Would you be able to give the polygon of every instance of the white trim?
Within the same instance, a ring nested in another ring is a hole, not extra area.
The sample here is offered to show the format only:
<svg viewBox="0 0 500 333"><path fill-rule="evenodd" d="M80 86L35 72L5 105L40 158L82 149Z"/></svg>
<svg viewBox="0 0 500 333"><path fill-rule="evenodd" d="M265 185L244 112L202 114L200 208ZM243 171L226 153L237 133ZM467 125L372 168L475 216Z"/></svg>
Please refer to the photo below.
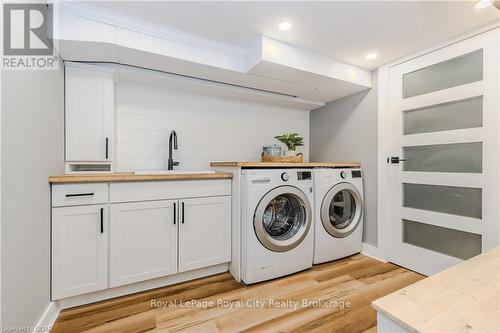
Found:
<svg viewBox="0 0 500 333"><path fill-rule="evenodd" d="M390 216L389 204L390 200L389 181L389 168L386 159L389 155L390 141L390 135L389 126L390 122L389 103L389 67L385 66L378 69L378 162L378 186L377 191L378 199L377 225L378 243L378 250L380 257L383 261L387 261L389 257L389 239L388 235Z"/></svg>
<svg viewBox="0 0 500 333"><path fill-rule="evenodd" d="M61 310L57 302L50 302L46 309L38 321L35 327L34 328L33 332L48 332L47 328L52 328Z"/></svg>
<svg viewBox="0 0 500 333"><path fill-rule="evenodd" d="M430 47L417 52L405 57L396 60L387 64L380 66L380 68L387 67L389 68L403 63L424 55L457 43L489 31L500 27L500 19L487 24L480 27L464 33L460 35L441 43L436 44Z"/></svg>
<svg viewBox="0 0 500 333"><path fill-rule="evenodd" d="M383 262L387 262L387 260L379 247L366 243L362 243L362 246L361 253L365 255L375 259Z"/></svg>
<svg viewBox="0 0 500 333"><path fill-rule="evenodd" d="M246 49L235 46L225 43L197 36L196 35L176 30L123 15L100 9L85 4L69 1L59 1L58 10L65 13L81 17L95 21L146 34L186 45L243 59L247 56L248 52Z"/></svg>
<svg viewBox="0 0 500 333"><path fill-rule="evenodd" d="M154 289L188 281L228 271L228 264L221 264L190 271L171 275L163 277L131 284L113 288L103 290L96 292L75 296L58 300L59 308L64 309L100 301L131 294L148 290Z"/></svg>

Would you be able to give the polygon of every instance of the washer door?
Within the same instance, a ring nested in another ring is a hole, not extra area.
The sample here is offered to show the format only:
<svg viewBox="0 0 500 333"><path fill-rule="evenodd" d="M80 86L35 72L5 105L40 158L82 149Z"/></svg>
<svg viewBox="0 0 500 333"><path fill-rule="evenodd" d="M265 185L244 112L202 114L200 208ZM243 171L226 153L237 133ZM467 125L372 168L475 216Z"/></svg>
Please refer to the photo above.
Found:
<svg viewBox="0 0 500 333"><path fill-rule="evenodd" d="M264 247L272 251L279 252L284 252L292 249L299 245L306 236L312 222L312 213L311 206L308 199L304 193L296 187L290 186L280 186L267 193L260 201L255 211L254 218L254 229L257 237Z"/></svg>
<svg viewBox="0 0 500 333"><path fill-rule="evenodd" d="M355 230L362 220L363 205L361 196L355 187L349 183L339 183L331 188L324 197L321 207L321 218L322 224L327 232L332 236L338 238L343 238L348 236L355 231Z"/></svg>

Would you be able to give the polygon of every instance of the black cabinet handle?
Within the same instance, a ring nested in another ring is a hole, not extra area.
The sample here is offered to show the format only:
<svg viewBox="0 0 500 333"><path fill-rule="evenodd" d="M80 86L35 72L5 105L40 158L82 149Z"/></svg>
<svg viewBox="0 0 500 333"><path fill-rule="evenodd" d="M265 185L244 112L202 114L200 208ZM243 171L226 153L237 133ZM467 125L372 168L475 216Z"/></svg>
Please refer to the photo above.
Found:
<svg viewBox="0 0 500 333"><path fill-rule="evenodd" d="M174 218L173 224L175 225L176 223L176 204L174 201L173 205L174 209L173 208L174 212L173 214Z"/></svg>
<svg viewBox="0 0 500 333"><path fill-rule="evenodd" d="M104 233L104 208L100 208L100 232L103 233Z"/></svg>
<svg viewBox="0 0 500 333"><path fill-rule="evenodd" d="M66 194L66 197L74 197L89 196L93 196L94 194L94 192L91 192L87 193L82 193L70 194Z"/></svg>
<svg viewBox="0 0 500 333"><path fill-rule="evenodd" d="M184 202L182 202L182 219L181 221L183 225L185 220L185 219Z"/></svg>
<svg viewBox="0 0 500 333"><path fill-rule="evenodd" d="M105 152L105 158L108 159L109 157L109 138L107 137L106 136Z"/></svg>

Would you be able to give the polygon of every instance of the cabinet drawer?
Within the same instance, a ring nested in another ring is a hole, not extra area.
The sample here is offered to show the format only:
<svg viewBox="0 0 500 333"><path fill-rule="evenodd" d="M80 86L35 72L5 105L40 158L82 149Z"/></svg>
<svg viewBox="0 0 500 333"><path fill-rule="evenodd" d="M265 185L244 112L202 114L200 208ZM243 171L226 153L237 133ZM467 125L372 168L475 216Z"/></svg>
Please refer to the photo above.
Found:
<svg viewBox="0 0 500 333"><path fill-rule="evenodd" d="M96 183L94 184L76 184L54 185L52 187L52 207L69 206L82 205L108 203L108 183Z"/></svg>
<svg viewBox="0 0 500 333"><path fill-rule="evenodd" d="M137 182L110 183L110 203L141 201L174 199L196 197L231 195L231 180L227 179L221 180L209 180L167 181Z"/></svg>

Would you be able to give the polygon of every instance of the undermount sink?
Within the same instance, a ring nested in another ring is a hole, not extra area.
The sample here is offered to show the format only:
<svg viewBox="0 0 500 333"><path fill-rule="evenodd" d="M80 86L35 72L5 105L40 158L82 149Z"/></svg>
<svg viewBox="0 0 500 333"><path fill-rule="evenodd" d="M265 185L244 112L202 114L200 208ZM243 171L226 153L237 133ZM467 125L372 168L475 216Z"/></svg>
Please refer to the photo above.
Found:
<svg viewBox="0 0 500 333"><path fill-rule="evenodd" d="M188 170L166 170L162 169L164 170L138 170L134 171L134 174L139 175L159 175L180 174L211 174L215 173L215 171L209 170L192 170L194 171Z"/></svg>

